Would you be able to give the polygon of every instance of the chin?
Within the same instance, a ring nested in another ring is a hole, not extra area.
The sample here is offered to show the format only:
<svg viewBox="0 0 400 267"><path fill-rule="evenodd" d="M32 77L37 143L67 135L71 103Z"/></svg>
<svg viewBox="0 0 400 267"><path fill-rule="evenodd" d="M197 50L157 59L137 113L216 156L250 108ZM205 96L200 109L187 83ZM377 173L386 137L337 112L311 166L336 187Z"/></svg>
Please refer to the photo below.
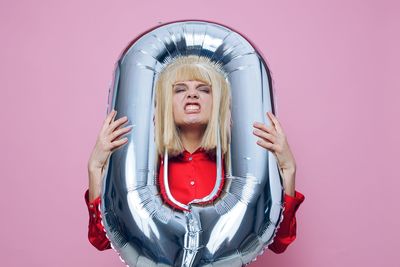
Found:
<svg viewBox="0 0 400 267"><path fill-rule="evenodd" d="M187 122L183 124L186 126L196 127L200 127L206 125L202 122Z"/></svg>
<svg viewBox="0 0 400 267"><path fill-rule="evenodd" d="M208 122L200 121L195 120L197 121L188 120L190 121L185 121L178 125L178 126L182 128L182 127L193 128L205 128L207 126Z"/></svg>

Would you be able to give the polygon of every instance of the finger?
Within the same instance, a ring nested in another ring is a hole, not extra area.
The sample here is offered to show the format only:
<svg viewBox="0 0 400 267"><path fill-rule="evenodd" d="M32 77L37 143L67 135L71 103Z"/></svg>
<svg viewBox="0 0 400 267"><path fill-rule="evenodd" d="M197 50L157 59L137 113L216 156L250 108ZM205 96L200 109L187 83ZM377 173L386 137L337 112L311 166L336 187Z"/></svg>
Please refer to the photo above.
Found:
<svg viewBox="0 0 400 267"><path fill-rule="evenodd" d="M282 131L282 128L280 123L275 115L271 112L267 112L267 115L269 119L270 119L272 123L279 132Z"/></svg>
<svg viewBox="0 0 400 267"><path fill-rule="evenodd" d="M116 115L117 111L113 109L106 117L103 124L102 129L101 131L105 131L110 124L112 122Z"/></svg>
<svg viewBox="0 0 400 267"><path fill-rule="evenodd" d="M261 130L256 130L258 129L254 130L253 129L253 134L261 138L266 139L272 143L275 143L276 141L276 137L273 135L268 133Z"/></svg>
<svg viewBox="0 0 400 267"><path fill-rule="evenodd" d="M113 109L107 116L104 122L104 124L109 125L115 117L117 113L117 111Z"/></svg>
<svg viewBox="0 0 400 267"><path fill-rule="evenodd" d="M269 126L266 126L265 124L258 122L254 122L253 126L256 128L269 133L273 135L276 135L276 130L274 126L273 125Z"/></svg>
<svg viewBox="0 0 400 267"><path fill-rule="evenodd" d="M122 128L126 126L129 127L127 125L129 121L130 120L127 120L125 121L117 126L118 127L115 127L114 131Z"/></svg>
<svg viewBox="0 0 400 267"><path fill-rule="evenodd" d="M112 141L121 136L124 134L125 134L131 131L133 127L133 125L131 125L129 126L115 130L110 136L110 140L112 140Z"/></svg>
<svg viewBox="0 0 400 267"><path fill-rule="evenodd" d="M112 142L111 145L111 151L118 149L118 148L128 142L128 138L127 137L123 137L125 138L119 139L117 140Z"/></svg>
<svg viewBox="0 0 400 267"><path fill-rule="evenodd" d="M128 120L127 116L124 116L113 122L112 122L108 128L108 132L110 133L114 131L117 127L121 126L125 123L129 121Z"/></svg>
<svg viewBox="0 0 400 267"><path fill-rule="evenodd" d="M275 152L275 147L277 147L273 144L262 139L258 139L260 140L257 140L257 144L262 147L272 152Z"/></svg>

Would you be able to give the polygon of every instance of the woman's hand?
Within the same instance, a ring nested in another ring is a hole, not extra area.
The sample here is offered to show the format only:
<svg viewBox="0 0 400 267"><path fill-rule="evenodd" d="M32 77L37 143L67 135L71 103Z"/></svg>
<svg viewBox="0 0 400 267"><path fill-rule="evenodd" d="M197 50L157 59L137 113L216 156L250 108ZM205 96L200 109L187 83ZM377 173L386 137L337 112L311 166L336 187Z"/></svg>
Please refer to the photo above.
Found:
<svg viewBox="0 0 400 267"><path fill-rule="evenodd" d="M114 109L107 116L104 122L99 134L95 145L92 151L90 158L88 162L89 182L89 201L93 200L99 196L101 191L102 179L108 158L110 157L111 153L127 143L128 138L119 138L123 135L129 132L132 128L132 126L123 127L124 124L128 122L127 116L125 116L115 121L114 120L117 113Z"/></svg>
<svg viewBox="0 0 400 267"><path fill-rule="evenodd" d="M253 134L260 138L257 142L258 145L272 152L275 156L278 162L280 168L280 172L283 177L284 181L284 187L287 194L294 196L295 186L295 179L296 165L294 157L291 151L282 127L278 120L271 112L267 112L267 115L271 123L270 127L264 124L256 121L253 125L255 128Z"/></svg>

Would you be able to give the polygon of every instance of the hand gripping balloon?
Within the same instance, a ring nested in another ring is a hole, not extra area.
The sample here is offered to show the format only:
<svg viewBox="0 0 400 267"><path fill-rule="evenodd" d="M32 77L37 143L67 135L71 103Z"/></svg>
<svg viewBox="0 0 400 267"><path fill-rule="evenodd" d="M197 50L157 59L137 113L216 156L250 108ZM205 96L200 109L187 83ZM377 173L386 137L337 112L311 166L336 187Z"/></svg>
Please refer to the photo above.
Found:
<svg viewBox="0 0 400 267"><path fill-rule="evenodd" d="M204 21L179 21L155 27L134 40L122 54L116 66L113 84L110 90L108 111L115 108L120 116L127 116L135 126L126 145L111 155L103 182L101 207L103 223L113 248L118 252L122 260L129 266L242 266L254 260L272 242L283 216L283 193L282 180L275 157L272 153L257 146L252 136L252 125L255 120L268 124L264 116L266 111L274 111L272 83L270 73L266 63L252 44L241 35L226 26ZM160 74L179 59L185 57L206 58L217 66L230 86L232 127L225 169L225 177L221 177L222 162L221 135L226 134L217 129L216 161L217 165L216 184L211 194L202 199L196 199L187 204L181 203L171 195L168 185L168 149L164 149L164 177L160 177L164 184L169 199L184 211L174 209L164 202L161 196L157 176L159 151L156 146L154 118L157 93L156 86ZM213 199L221 179L225 180L222 192L217 199Z"/></svg>

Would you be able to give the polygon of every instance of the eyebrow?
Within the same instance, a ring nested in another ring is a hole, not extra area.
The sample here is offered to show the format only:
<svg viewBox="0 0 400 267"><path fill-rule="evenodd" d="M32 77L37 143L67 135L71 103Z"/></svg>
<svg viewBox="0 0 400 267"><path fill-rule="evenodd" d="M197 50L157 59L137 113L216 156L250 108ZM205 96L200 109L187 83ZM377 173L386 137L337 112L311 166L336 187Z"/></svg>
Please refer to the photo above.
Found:
<svg viewBox="0 0 400 267"><path fill-rule="evenodd" d="M202 83L196 86L196 88L197 88L201 86L210 86L211 88L211 85L204 83ZM182 85L187 87L188 86L184 83L182 83L178 82L178 83L173 84L173 86Z"/></svg>

